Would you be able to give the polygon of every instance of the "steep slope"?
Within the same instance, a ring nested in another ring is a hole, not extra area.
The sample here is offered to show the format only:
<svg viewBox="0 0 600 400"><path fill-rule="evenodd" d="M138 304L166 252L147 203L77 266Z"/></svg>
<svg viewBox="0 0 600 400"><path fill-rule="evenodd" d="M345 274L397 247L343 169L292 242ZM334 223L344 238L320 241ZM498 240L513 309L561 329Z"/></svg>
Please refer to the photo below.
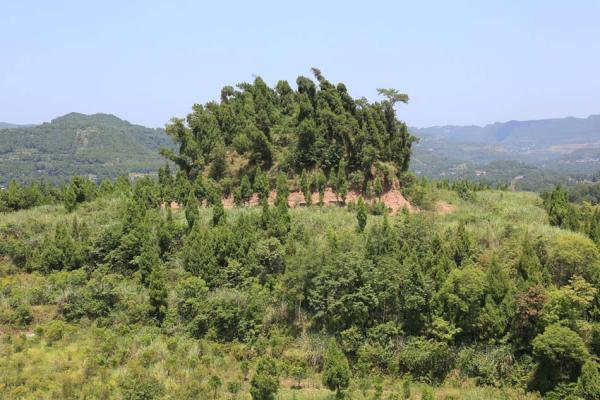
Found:
<svg viewBox="0 0 600 400"><path fill-rule="evenodd" d="M68 181L72 175L92 175L99 179L132 173L146 173L155 171L164 161L157 151L161 147L171 145L171 141L162 129L152 129L132 124L109 114L86 115L77 113L71 113L37 126L0 129L0 184L6 184L11 178L25 183L41 179L57 183Z"/></svg>

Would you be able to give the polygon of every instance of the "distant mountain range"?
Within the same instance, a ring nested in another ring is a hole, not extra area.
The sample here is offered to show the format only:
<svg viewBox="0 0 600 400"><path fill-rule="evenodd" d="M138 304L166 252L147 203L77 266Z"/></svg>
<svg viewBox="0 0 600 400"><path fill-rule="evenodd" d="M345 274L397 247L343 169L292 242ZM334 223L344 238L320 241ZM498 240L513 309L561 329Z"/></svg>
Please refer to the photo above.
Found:
<svg viewBox="0 0 600 400"><path fill-rule="evenodd" d="M500 144L507 147L522 150L539 150L553 146L568 144L583 144L600 142L600 115L592 115L586 118L576 118L572 117L557 119L551 119L524 121L512 121L487 125L482 127L478 126L446 126L423 128L413 128L412 132L418 136L426 136L439 137L456 142L480 144Z"/></svg>
<svg viewBox="0 0 600 400"><path fill-rule="evenodd" d="M132 124L109 114L86 115L77 113L71 113L43 124L32 126L16 126L0 128L0 185L5 185L11 179L16 179L21 182L29 182L43 179L49 182L58 183L65 182L75 175L85 175L100 180L104 178L113 178L120 175L154 173L165 161L159 154L159 148L172 146L171 140L162 129L154 129Z"/></svg>
<svg viewBox="0 0 600 400"><path fill-rule="evenodd" d="M411 132L421 140L414 148L412 168L418 175L439 178L463 178L507 182L517 180L520 187L527 188L536 187L541 181L551 183L556 180L560 181L580 179L600 171L600 115L593 115L586 118L566 118L523 121L512 121L481 126L441 126L425 128L411 128Z"/></svg>
<svg viewBox="0 0 600 400"><path fill-rule="evenodd" d="M7 129L23 127L28 127L35 126L32 124L15 124L3 122L0 122L0 129Z"/></svg>

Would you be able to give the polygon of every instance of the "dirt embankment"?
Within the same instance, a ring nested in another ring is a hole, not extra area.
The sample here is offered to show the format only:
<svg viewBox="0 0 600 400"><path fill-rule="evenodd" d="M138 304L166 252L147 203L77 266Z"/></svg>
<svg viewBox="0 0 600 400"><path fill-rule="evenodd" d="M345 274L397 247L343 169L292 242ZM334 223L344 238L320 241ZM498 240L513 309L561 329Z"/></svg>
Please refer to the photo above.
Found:
<svg viewBox="0 0 600 400"><path fill-rule="evenodd" d="M406 207L411 212L418 212L417 208L410 204L398 189L390 189L383 194L380 199L386 206L393 215ZM300 206L306 206L306 202L302 193L297 191L292 191L288 198L288 203L289 207L294 208ZM341 200L335 194L331 188L327 188L324 194L324 205L341 205ZM349 191L345 202L357 202L361 196L358 192ZM232 195L223 199L224 208L230 209L236 206ZM259 206L259 200L257 195L253 194L249 201L245 203L245 206ZM319 202L319 193L312 193L312 204L316 206ZM276 198L276 191L271 191L269 198L269 204L273 205ZM181 205L174 201L170 205L171 209L176 210L180 209ZM378 199L375 197L364 199L368 204ZM165 208L164 203L160 207Z"/></svg>

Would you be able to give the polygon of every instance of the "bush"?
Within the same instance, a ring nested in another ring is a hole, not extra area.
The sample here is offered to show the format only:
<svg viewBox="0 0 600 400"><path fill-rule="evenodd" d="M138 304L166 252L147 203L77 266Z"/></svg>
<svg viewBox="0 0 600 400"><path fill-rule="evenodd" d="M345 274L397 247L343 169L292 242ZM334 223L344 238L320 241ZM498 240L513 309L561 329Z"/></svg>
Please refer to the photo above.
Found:
<svg viewBox="0 0 600 400"><path fill-rule="evenodd" d="M595 360L588 360L583 366L578 382L578 390L582 397L587 400L595 400L600 399L600 366Z"/></svg>
<svg viewBox="0 0 600 400"><path fill-rule="evenodd" d="M48 325L45 330L44 337L49 345L62 339L64 334L65 326L64 322L57 320L52 320Z"/></svg>
<svg viewBox="0 0 600 400"><path fill-rule="evenodd" d="M555 324L547 327L543 333L539 335L532 341L533 349L533 354L538 364L535 376L533 383L533 387L538 389L544 393L554 388L554 386L560 383L566 383L575 381L579 375L581 368L588 356L588 352L583 341L579 335L570 329L559 324Z"/></svg>
<svg viewBox="0 0 600 400"><path fill-rule="evenodd" d="M121 382L120 387L123 400L152 400L161 398L164 392L164 388L161 382L156 378L146 371L140 368L136 368L128 373L127 373Z"/></svg>
<svg viewBox="0 0 600 400"><path fill-rule="evenodd" d="M456 367L465 375L469 377L477 378L479 384L486 385L498 386L506 383L509 378L513 364L513 357L510 347L491 347L480 349L472 347L465 347L458 352L456 359Z"/></svg>
<svg viewBox="0 0 600 400"><path fill-rule="evenodd" d="M442 382L454 364L453 352L446 343L430 340L420 337L412 337L400 347L399 362L399 368L400 372L409 373L416 378L432 382Z"/></svg>
<svg viewBox="0 0 600 400"><path fill-rule="evenodd" d="M13 315L12 322L20 326L26 326L30 325L33 320L33 316L29 307L22 304L17 306L15 310Z"/></svg>

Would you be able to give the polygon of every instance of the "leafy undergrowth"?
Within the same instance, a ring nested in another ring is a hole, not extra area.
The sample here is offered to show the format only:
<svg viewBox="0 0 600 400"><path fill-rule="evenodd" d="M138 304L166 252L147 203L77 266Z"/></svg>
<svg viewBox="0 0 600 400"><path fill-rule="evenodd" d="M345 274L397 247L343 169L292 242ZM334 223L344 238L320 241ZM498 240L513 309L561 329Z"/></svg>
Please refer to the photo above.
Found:
<svg viewBox="0 0 600 400"><path fill-rule="evenodd" d="M213 208L198 208L192 228L185 210L147 209L139 228L129 228L136 212L130 195L116 195L81 204L73 213L66 213L62 206L51 205L0 215L0 396L7 399L250 399L251 384L263 359L274 360L279 387L276 400L335 399L335 395L322 381L328 338L337 338L350 363L351 375L346 393L353 399L422 399L422 393L433 389L434 399L539 399L537 392L528 391L544 359L532 357L531 340L559 321L585 339L582 355L592 358L596 325L588 294L595 291L585 280L562 276L569 268L593 282L594 276L586 275L600 260L592 242L582 235L550 226L537 194L482 190L463 200L454 190L432 189L431 202L442 201L451 212L424 207L417 213L388 216L369 215L363 233L357 229L356 207L318 206L289 208L290 227L282 231L273 216L280 211L271 206L266 217L262 207L237 207L226 211L226 222L215 226ZM524 252L524 237L534 243L546 297L538 323L527 338L513 327L515 302L529 285L518 275ZM164 252L148 262L143 234L151 231L164 240L162 228L169 230ZM151 262L164 273L158 284L144 274L144 265ZM156 311L157 292L164 293L162 309ZM489 300L500 293L506 299L492 305ZM574 298L578 305L571 311L567 302ZM435 262L447 256L447 264ZM422 267L422 275L410 274Z"/></svg>

